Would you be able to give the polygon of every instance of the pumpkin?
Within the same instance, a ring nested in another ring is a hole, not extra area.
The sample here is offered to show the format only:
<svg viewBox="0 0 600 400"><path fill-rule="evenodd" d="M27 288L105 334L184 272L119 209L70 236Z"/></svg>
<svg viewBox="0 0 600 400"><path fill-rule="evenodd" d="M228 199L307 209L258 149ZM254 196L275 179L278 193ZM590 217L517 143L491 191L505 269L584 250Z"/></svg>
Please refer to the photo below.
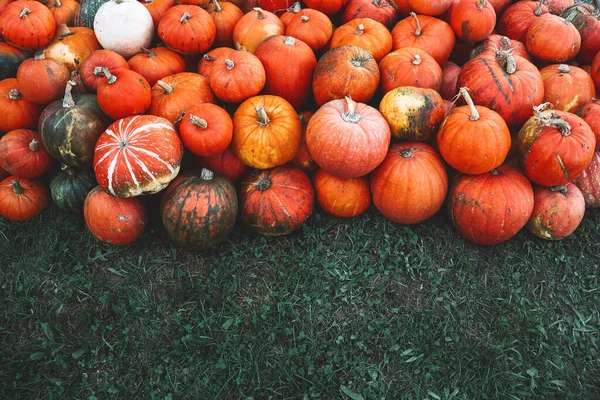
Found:
<svg viewBox="0 0 600 400"><path fill-rule="evenodd" d="M596 89L599 90L600 88L600 51L595 57L591 66L591 69L590 74L594 82Z"/></svg>
<svg viewBox="0 0 600 400"><path fill-rule="evenodd" d="M255 54L262 64L265 70L266 80L263 93L280 96L285 99L296 108L300 108L309 99L312 92L312 82L313 74L317 64L317 60L311 48L303 42L292 37L275 35L267 39L259 45ZM287 60L283 64L281 60Z"/></svg>
<svg viewBox="0 0 600 400"><path fill-rule="evenodd" d="M331 215L341 218L351 218L363 214L367 209L371 202L369 184L367 177L351 178L347 179L334 176L322 170L318 170L314 177L314 188L317 201L321 208Z"/></svg>
<svg viewBox="0 0 600 400"><path fill-rule="evenodd" d="M251 53L254 53L262 41L273 35L283 35L285 31L285 27L276 15L257 7L252 12L248 13L241 18L236 25L233 31L233 41L236 49L241 50L245 50Z"/></svg>
<svg viewBox="0 0 600 400"><path fill-rule="evenodd" d="M216 0L213 0L211 4L209 4L206 10L211 16L215 24L216 32L216 37L214 43L214 47L233 47L233 32L235 27L244 14L237 6L232 3L220 3Z"/></svg>
<svg viewBox="0 0 600 400"><path fill-rule="evenodd" d="M442 86L440 92L442 98L446 100L450 100L456 96L457 92L457 85L458 77L460 73L461 69L458 65L451 61L447 61L442 67Z"/></svg>
<svg viewBox="0 0 600 400"><path fill-rule="evenodd" d="M573 182L581 191L584 197L586 207L595 208L600 207L600 151L595 151L591 162L581 175L579 175Z"/></svg>
<svg viewBox="0 0 600 400"><path fill-rule="evenodd" d="M40 214L46 208L48 201L48 193L46 188L40 181L33 179L21 178L13 176L9 176L0 182L0 215L9 220L14 221L24 221L32 218Z"/></svg>
<svg viewBox="0 0 600 400"><path fill-rule="evenodd" d="M380 75L377 63L368 51L356 46L340 46L330 50L320 58L315 69L312 87L315 100L319 107L329 101L349 96L357 102L368 103L373 96L379 84Z"/></svg>
<svg viewBox="0 0 600 400"><path fill-rule="evenodd" d="M377 63L390 52L392 48L392 36L386 27L382 24L369 18L357 18L341 26L335 30L332 36L330 44L330 48L342 46L357 46L369 51Z"/></svg>
<svg viewBox="0 0 600 400"><path fill-rule="evenodd" d="M16 78L10 78L0 81L0 131L6 132L18 129L35 129L39 117L42 111L42 106L37 105L26 99L22 95Z"/></svg>
<svg viewBox="0 0 600 400"><path fill-rule="evenodd" d="M69 28L63 24L57 31L55 36L51 43L44 50L44 56L47 58L52 58L63 63L70 71L76 70L82 63L85 59L95 51L100 49L100 45L96 38L93 30L82 27Z"/></svg>
<svg viewBox="0 0 600 400"><path fill-rule="evenodd" d="M412 10L411 6L410 5L407 0L388 0L392 5L398 12L400 15L405 16L409 15L409 14Z"/></svg>
<svg viewBox="0 0 600 400"><path fill-rule="evenodd" d="M108 118L101 110L94 95L88 94L72 94L72 81L67 83L64 99L51 102L44 110L39 119L39 130L41 138L45 147L52 157L71 167L91 169L97 139L108 126L110 122Z"/></svg>
<svg viewBox="0 0 600 400"><path fill-rule="evenodd" d="M207 157L196 157L196 165L201 168L206 168L212 171L222 174L232 181L236 181L242 177L248 168L236 155L231 146L229 146L226 150L219 154L212 155Z"/></svg>
<svg viewBox="0 0 600 400"><path fill-rule="evenodd" d="M402 48L391 53L385 56L379 64L380 76L380 90L384 94L398 87L405 86L411 86L423 88L430 88L439 92L442 86L443 78L442 70L437 62L431 56L421 49L413 48Z"/></svg>
<svg viewBox="0 0 600 400"><path fill-rule="evenodd" d="M174 124L178 124L184 113L192 106L203 103L211 103L215 101L214 95L210 89L207 79L203 76L195 73L184 72L178 74L172 75L158 81L152 89L152 101L147 111L148 114L162 117L170 121Z"/></svg>
<svg viewBox="0 0 600 400"><path fill-rule="evenodd" d="M445 108L443 100L439 93L432 89L412 87L408 86L393 89L384 96L380 103L379 110L390 125L392 136L399 139L414 141L425 141L430 139L437 131L444 118L445 112Z"/></svg>
<svg viewBox="0 0 600 400"><path fill-rule="evenodd" d="M440 157L431 146L424 143L410 142L401 142L391 146L384 161L373 173L371 179L371 190L375 207L387 218L394 222L404 224L415 224L430 218L442 207L448 188L448 177L444 166Z"/></svg>
<svg viewBox="0 0 600 400"><path fill-rule="evenodd" d="M70 78L69 70L61 63L51 58L45 58L42 52L37 52L34 59L29 59L23 62L19 67L17 71L17 80L21 94L28 100L36 104L44 105L63 96L66 83Z"/></svg>
<svg viewBox="0 0 600 400"><path fill-rule="evenodd" d="M548 240L560 240L572 234L580 224L583 219L585 212L585 201L582 193L572 182L565 185L549 188L541 186L534 186L534 206L532 214L526 226L527 229L536 236Z"/></svg>
<svg viewBox="0 0 600 400"><path fill-rule="evenodd" d="M184 147L191 151L194 155L206 157L219 154L225 151L229 146L231 142L233 133L233 123L231 118L227 112L222 108L216 105L207 103L192 106L188 108L179 125L179 133Z"/></svg>
<svg viewBox="0 0 600 400"><path fill-rule="evenodd" d="M490 4L491 4L495 11L497 16L501 16L506 9L512 4L512 0L488 0Z"/></svg>
<svg viewBox="0 0 600 400"><path fill-rule="evenodd" d="M524 58L531 62L531 59L524 45L520 42L516 40L512 40L506 36L492 34L483 41L474 45L471 51L470 58L471 59L483 53L491 53L495 54L499 51L507 51L513 54Z"/></svg>
<svg viewBox="0 0 600 400"><path fill-rule="evenodd" d="M137 54L127 61L130 69L140 74L148 81L149 85L153 87L157 81L166 77L184 72L185 70L185 61L181 55L165 47L158 47L151 49L143 49L142 53Z"/></svg>
<svg viewBox="0 0 600 400"><path fill-rule="evenodd" d="M150 193L156 193L165 188L178 174L183 154L183 146L172 124L166 119L149 115L123 118L110 125L97 141L93 161L96 178L100 186L111 195L122 197L132 197Z"/></svg>
<svg viewBox="0 0 600 400"><path fill-rule="evenodd" d="M105 68L110 72L114 74L120 74L122 70L129 69L129 64L122 55L110 50L97 50L92 53L81 63L80 74L85 86L95 92L100 84L105 83L105 76L101 69Z"/></svg>
<svg viewBox="0 0 600 400"><path fill-rule="evenodd" d="M592 159L596 145L595 136L586 122L575 114L557 110L546 110L544 104L535 108L535 115L528 120L519 131L518 140L518 149L520 159L524 172L530 180L537 184L550 187L563 185L578 177L587 167Z"/></svg>
<svg viewBox="0 0 600 400"><path fill-rule="evenodd" d="M28 58L28 55L24 52L4 42L0 42L0 81L9 78L15 78L19 66L23 62Z"/></svg>
<svg viewBox="0 0 600 400"><path fill-rule="evenodd" d="M315 9L329 16L331 16L335 14L343 8L349 0L304 0L305 5L311 9Z"/></svg>
<svg viewBox="0 0 600 400"><path fill-rule="evenodd" d="M3 13L7 6L15 0L0 0L0 14Z"/></svg>
<svg viewBox="0 0 600 400"><path fill-rule="evenodd" d="M477 175L471 175L457 174L449 191L448 206L451 222L461 236L472 242L482 245L489 245L498 244L511 238L522 228L526 225L532 213L534 204L534 196L531 184L524 175L514 167L508 164L504 164L488 173Z"/></svg>
<svg viewBox="0 0 600 400"><path fill-rule="evenodd" d="M152 96L151 88L145 78L133 71L125 69L121 71L118 75L113 75L105 68L95 69L103 73L105 81L97 88L97 98L99 106L104 113L113 119L118 119L134 115L144 114L151 104Z"/></svg>
<svg viewBox="0 0 600 400"><path fill-rule="evenodd" d="M448 59L455 45L455 35L451 26L447 23L434 17L423 15L418 16L412 11L410 16L398 22L392 31L393 50L397 50L405 47L412 47L422 49L430 55L437 61L439 65L443 65Z"/></svg>
<svg viewBox="0 0 600 400"><path fill-rule="evenodd" d="M289 234L301 227L312 213L314 205L314 191L309 178L300 168L288 166L283 166L266 170L255 170L244 177L240 185L239 196L240 215L242 223L257 233L268 236L277 236Z"/></svg>
<svg viewBox="0 0 600 400"><path fill-rule="evenodd" d="M53 16L50 10L42 4L36 1L28 1L18 0L7 5L4 11L0 15L0 35L4 41L18 48L26 50L34 50L44 48L52 41L56 28L56 24Z"/></svg>
<svg viewBox="0 0 600 400"><path fill-rule="evenodd" d="M495 54L489 53L483 53L468 62L463 66L458 79L458 87L469 87L472 99L478 104L489 108L500 114L509 126L521 126L533 113L531 104L538 104L542 101L544 94L543 80L537 68L524 58L512 55L506 51L500 51Z"/></svg>
<svg viewBox="0 0 600 400"><path fill-rule="evenodd" d="M75 18L80 8L79 3L75 0L50 0L45 4L50 10L54 17L57 28L63 24L70 26L74 25Z"/></svg>
<svg viewBox="0 0 600 400"><path fill-rule="evenodd" d="M534 21L530 26L525 37L525 41L526 47L531 56L543 61L554 62L564 62L573 59L579 51L581 44L581 36L579 32L571 22L559 16L551 14L545 14ZM560 37L560 41L555 39Z"/></svg>
<svg viewBox="0 0 600 400"><path fill-rule="evenodd" d="M226 56L222 56L216 59L211 68L209 73L208 80L210 87L218 98L223 101L231 103L239 103L249 98L258 94L263 88L266 82L266 72L261 62L255 55L244 50L240 51L233 51Z"/></svg>
<svg viewBox="0 0 600 400"><path fill-rule="evenodd" d="M592 98L590 102L581 107L577 113L590 127L592 131L596 137L596 148L598 149L600 146L600 100Z"/></svg>
<svg viewBox="0 0 600 400"><path fill-rule="evenodd" d="M574 0L546 0L545 3L548 8L549 12L553 14L559 15L567 8L574 5Z"/></svg>
<svg viewBox="0 0 600 400"><path fill-rule="evenodd" d="M80 8L75 18L75 26L80 27L85 27L93 30L95 16L99 8L110 0L79 0Z"/></svg>
<svg viewBox="0 0 600 400"><path fill-rule="evenodd" d="M50 194L53 201L59 208L65 211L76 214L82 213L85 200L88 194L97 184L93 172L86 170L75 170L63 164L60 171L55 174L50 182Z"/></svg>
<svg viewBox="0 0 600 400"><path fill-rule="evenodd" d="M200 173L191 173L183 174L174 180L165 192L161 206L161 218L168 235L177 245L194 250L203 250L223 242L230 234L234 227L238 210L236 191L230 180L203 168Z"/></svg>
<svg viewBox="0 0 600 400"><path fill-rule="evenodd" d="M600 51L600 21L594 7L590 4L579 3L566 8L561 14L561 16L572 23L580 33L581 37L581 47L576 57L577 62L581 64L591 64L594 58Z"/></svg>
<svg viewBox="0 0 600 400"><path fill-rule="evenodd" d="M284 13L280 15L279 14L280 21L285 25L283 26L287 28L288 23L289 23L293 16L302 10L302 6L300 2L298 1L294 3L290 6L291 7L286 8Z"/></svg>
<svg viewBox="0 0 600 400"><path fill-rule="evenodd" d="M302 125L302 138L299 150L297 152L291 162L294 165L300 168L304 171L308 173L316 171L318 167L313 157L310 153L307 146L306 141L306 131L308 124L314 113L310 111L304 111L298 114Z"/></svg>
<svg viewBox="0 0 600 400"><path fill-rule="evenodd" d="M319 167L325 171L340 178L356 178L366 175L378 166L385 158L391 139L390 129L382 115L376 109L364 104L355 102L349 96L344 100L334 100L323 105L313 116L308 124L306 132L306 143L310 153Z"/></svg>
<svg viewBox="0 0 600 400"><path fill-rule="evenodd" d="M122 246L130 244L137 240L143 232L147 222L147 217L141 200L137 198L129 198L125 199L113 196L103 191L100 186L97 186L89 192L85 200L83 209L85 222L89 230L96 239L105 243L117 246Z"/></svg>
<svg viewBox="0 0 600 400"><path fill-rule="evenodd" d="M103 48L114 51L120 54L125 58L129 58L140 52L142 48L147 48L151 45L154 35L154 27L152 17L146 7L136 0L110 0L99 8L94 19L94 31L99 42Z"/></svg>
<svg viewBox="0 0 600 400"><path fill-rule="evenodd" d="M507 125L499 114L485 107L475 105L469 95L467 88L461 88L458 94L466 100L467 105L455 108L444 121L438 133L437 138L438 149L446 162L455 169L464 174L479 174L486 173L500 166L508 155L511 145L511 136Z"/></svg>
<svg viewBox="0 0 600 400"><path fill-rule="evenodd" d="M291 6L292 6L293 0L258 0L259 7L263 9L273 13L281 11L286 9Z"/></svg>
<svg viewBox="0 0 600 400"><path fill-rule="evenodd" d="M427 15L432 16L438 16L443 14L449 9L453 2L452 0L407 0L409 7L410 5L411 10L419 14Z"/></svg>
<svg viewBox="0 0 600 400"><path fill-rule="evenodd" d="M594 97L596 92L593 80L589 74L580 68L563 64L558 65L554 64L541 69L540 72L544 82L544 95L543 102L548 102L552 104L554 108L559 110L575 112L580 109L583 105L591 101Z"/></svg>
<svg viewBox="0 0 600 400"><path fill-rule="evenodd" d="M317 10L307 9L303 9L295 14L289 21L286 26L285 36L291 36L304 42L314 51L319 51L327 46L333 34L333 26L328 16Z"/></svg>
<svg viewBox="0 0 600 400"><path fill-rule="evenodd" d="M41 142L40 133L27 129L18 129L6 133L0 140L0 167L12 175L25 178L35 178L49 171L54 166L54 161Z"/></svg>
<svg viewBox="0 0 600 400"><path fill-rule="evenodd" d="M393 28L397 21L397 11L387 0L350 0L344 9L342 16L343 23L346 23L354 19L361 18L370 18L382 24L389 29Z"/></svg>
<svg viewBox="0 0 600 400"><path fill-rule="evenodd" d="M457 37L462 40L473 43L486 39L492 32L496 24L496 14L491 4L486 0L461 0L452 9L450 16L450 23Z"/></svg>
<svg viewBox="0 0 600 400"><path fill-rule="evenodd" d="M221 56L228 59L231 54L235 54L235 50L231 48L227 47L221 47L211 50L202 56L198 64L197 70L199 74L204 76L208 78L213 65L217 58Z"/></svg>
<svg viewBox="0 0 600 400"><path fill-rule="evenodd" d="M140 3L144 5L150 14L153 22L153 26L155 30L157 29L160 21L164 16L169 9L175 6L175 0L140 0Z"/></svg>
<svg viewBox="0 0 600 400"><path fill-rule="evenodd" d="M233 133L232 146L240 160L250 167L264 169L276 167L291 161L299 149L302 136L302 126L298 115L292 105L284 99L278 96L268 95L262 95L253 97L243 102L238 108L233 117Z"/></svg>
<svg viewBox="0 0 600 400"><path fill-rule="evenodd" d="M519 1L509 6L502 15L498 22L497 29L498 33L509 38L523 43L528 30L531 24L541 16L548 13L548 8L544 5L544 1L532 1L526 0L524 1Z"/></svg>
<svg viewBox="0 0 600 400"><path fill-rule="evenodd" d="M169 48L181 54L192 55L198 55L204 53L211 48L215 40L216 34L216 27L213 19L208 12L197 6L189 5L179 5L169 9L161 20L158 26L158 35L162 42Z"/></svg>

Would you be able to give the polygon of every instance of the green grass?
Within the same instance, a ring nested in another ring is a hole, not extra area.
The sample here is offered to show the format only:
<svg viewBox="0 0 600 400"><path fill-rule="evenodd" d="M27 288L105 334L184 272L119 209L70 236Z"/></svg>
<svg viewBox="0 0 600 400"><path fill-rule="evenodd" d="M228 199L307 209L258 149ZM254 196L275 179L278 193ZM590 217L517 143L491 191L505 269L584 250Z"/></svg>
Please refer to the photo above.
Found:
<svg viewBox="0 0 600 400"><path fill-rule="evenodd" d="M276 239L262 238L238 226L230 241L214 250L200 253L184 251L170 244L156 221L135 245L119 248L101 244L88 235L82 220L50 207L39 219L19 224L0 221L0 392L3 398L53 398L249 399L467 399L600 399L599 315L600 211L590 211L574 236L560 242L546 242L522 232L505 244L492 247L473 246L457 236L443 214L411 228L391 223L372 210L360 218L345 222L317 212L299 233Z"/></svg>

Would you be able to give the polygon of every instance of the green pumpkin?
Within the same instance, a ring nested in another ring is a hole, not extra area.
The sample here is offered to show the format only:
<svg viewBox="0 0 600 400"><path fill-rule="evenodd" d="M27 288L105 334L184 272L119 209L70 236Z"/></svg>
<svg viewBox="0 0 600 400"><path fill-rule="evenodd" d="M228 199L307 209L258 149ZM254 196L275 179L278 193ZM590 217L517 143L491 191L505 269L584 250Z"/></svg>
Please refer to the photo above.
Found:
<svg viewBox="0 0 600 400"><path fill-rule="evenodd" d="M15 78L17 70L21 63L27 59L29 54L12 46L4 42L0 42L0 81L9 78Z"/></svg>
<svg viewBox="0 0 600 400"><path fill-rule="evenodd" d="M52 199L57 206L63 210L72 213L82 213L85 199L87 195L97 184L93 171L83 170L75 170L63 164L60 171L54 175L50 183L50 191Z"/></svg>
<svg viewBox="0 0 600 400"><path fill-rule="evenodd" d="M86 27L90 29L94 29L94 19L97 12L100 7L110 0L81 0L79 10L76 15L75 20L75 26L80 27Z"/></svg>
<svg viewBox="0 0 600 400"><path fill-rule="evenodd" d="M49 104L42 113L39 120L38 129L45 147L52 156L59 161L71 167L88 169L92 168L95 145L98 138L106 129L110 123L109 118L103 113L98 105L95 94L71 94L72 86L72 80L67 85L65 96L64 100L57 100Z"/></svg>

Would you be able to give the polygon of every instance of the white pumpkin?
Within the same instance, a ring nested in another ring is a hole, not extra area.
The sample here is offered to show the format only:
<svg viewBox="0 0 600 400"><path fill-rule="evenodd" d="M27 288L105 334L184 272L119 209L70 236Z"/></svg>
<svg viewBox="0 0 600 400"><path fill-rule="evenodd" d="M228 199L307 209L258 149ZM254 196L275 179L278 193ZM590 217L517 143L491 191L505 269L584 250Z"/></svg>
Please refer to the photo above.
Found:
<svg viewBox="0 0 600 400"><path fill-rule="evenodd" d="M142 52L142 48L149 48L152 42L155 31L151 15L145 6L136 0L111 0L100 7L97 12L94 19L94 31L99 42L103 48L114 51L118 53L127 59L138 53Z"/></svg>

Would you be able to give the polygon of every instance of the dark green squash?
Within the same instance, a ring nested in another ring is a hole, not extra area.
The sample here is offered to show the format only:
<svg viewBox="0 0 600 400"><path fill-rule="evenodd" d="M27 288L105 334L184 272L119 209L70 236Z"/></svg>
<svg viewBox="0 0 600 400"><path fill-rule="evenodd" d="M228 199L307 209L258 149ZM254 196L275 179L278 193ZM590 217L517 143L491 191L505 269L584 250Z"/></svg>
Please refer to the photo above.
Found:
<svg viewBox="0 0 600 400"><path fill-rule="evenodd" d="M8 44L4 42L0 42L0 81L9 78L15 78L17 70L20 64L30 56L27 53Z"/></svg>
<svg viewBox="0 0 600 400"><path fill-rule="evenodd" d="M225 240L233 230L238 212L238 202L235 188L233 184L228 178L203 168L200 172L182 174L172 181L165 191L161 200L161 217L166 230L171 239L177 244L188 249L199 250L211 247Z"/></svg>
<svg viewBox="0 0 600 400"><path fill-rule="evenodd" d="M85 199L87 195L97 184L93 171L87 170L79 170L73 169L62 163L61 170L54 175L50 183L50 191L52 199L57 206L63 210L72 213L82 213Z"/></svg>
<svg viewBox="0 0 600 400"><path fill-rule="evenodd" d="M110 0L80 0L80 8L76 15L74 25L77 27L86 27L92 29L94 29L93 25L95 16L99 8L105 3Z"/></svg>
<svg viewBox="0 0 600 400"><path fill-rule="evenodd" d="M98 105L95 95L87 94L72 95L73 81L68 81L64 99L52 102L47 106L40 117L38 129L45 147L52 156L59 161L72 167L78 168L91 169L92 165L95 146L98 137L103 133L110 123L109 118L103 113Z"/></svg>

